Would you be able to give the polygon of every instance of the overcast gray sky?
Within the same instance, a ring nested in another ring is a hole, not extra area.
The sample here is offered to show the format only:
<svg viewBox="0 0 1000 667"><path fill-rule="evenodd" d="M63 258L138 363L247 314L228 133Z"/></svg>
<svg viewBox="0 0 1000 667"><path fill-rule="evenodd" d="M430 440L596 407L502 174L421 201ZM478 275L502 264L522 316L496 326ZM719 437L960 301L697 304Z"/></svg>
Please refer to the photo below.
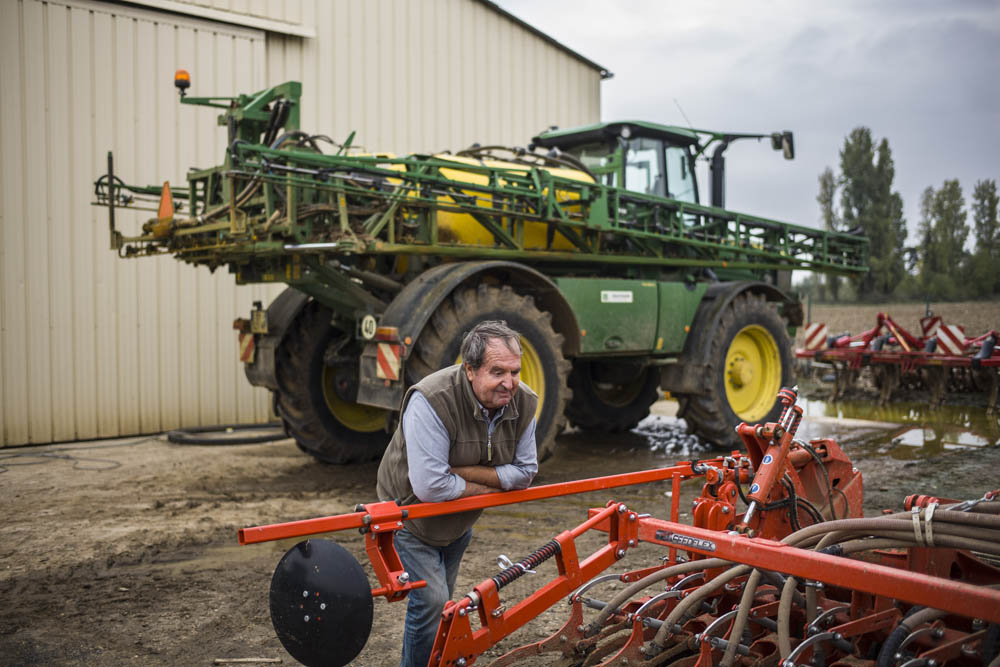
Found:
<svg viewBox="0 0 1000 667"><path fill-rule="evenodd" d="M497 0L503 8L613 72L615 77L602 83L602 120L641 119L687 126L673 99L677 99L694 127L745 132L795 131L796 159L788 163L766 145L750 141L733 143L727 154L727 208L818 227L817 177L826 165L837 170L844 137L858 124L870 127L876 139L887 138L896 163L895 187L903 197L912 245L915 241L921 191L928 185L939 187L945 179L959 178L968 203L976 180L1000 178L1000 2L939 0L865 2L719 1Z"/></svg>

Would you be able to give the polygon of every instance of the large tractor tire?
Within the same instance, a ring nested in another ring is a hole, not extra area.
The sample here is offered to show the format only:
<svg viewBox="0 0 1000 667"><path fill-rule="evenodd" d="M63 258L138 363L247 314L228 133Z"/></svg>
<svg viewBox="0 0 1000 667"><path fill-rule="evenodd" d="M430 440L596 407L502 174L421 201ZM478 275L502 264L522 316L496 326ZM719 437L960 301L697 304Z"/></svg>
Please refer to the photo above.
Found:
<svg viewBox="0 0 1000 667"><path fill-rule="evenodd" d="M561 349L563 337L554 331L549 313L539 310L531 297L516 294L509 286L499 287L482 284L475 288L460 288L439 306L420 335L406 364L409 383L414 383L430 373L459 362L462 337L477 323L484 320L503 320L521 334L522 362L520 380L538 394L539 402L536 417L536 442L539 461L547 459L553 451L555 438L565 425L564 409L571 395L566 382L572 365L564 359Z"/></svg>
<svg viewBox="0 0 1000 667"><path fill-rule="evenodd" d="M566 412L571 423L579 429L612 433L630 430L649 414L649 408L659 397L659 372L654 368L624 362L616 366L613 362L598 362L576 361L569 382L574 395Z"/></svg>
<svg viewBox="0 0 1000 667"><path fill-rule="evenodd" d="M777 390L792 383L793 371L789 340L784 322L773 307L769 306L763 296L746 292L733 299L722 315L716 330L704 333L711 337L707 371L704 377L706 393L681 396L679 415L685 419L691 432L721 448L742 448L742 443L734 431L739 422L755 423L776 421L782 407L777 398Z"/></svg>
<svg viewBox="0 0 1000 667"><path fill-rule="evenodd" d="M331 325L331 310L313 301L307 304L290 326L277 352L276 369L279 388L275 393L275 410L282 420L287 433L295 439L300 449L323 462L334 464L355 463L379 459L391 437L386 428L389 411L355 403L357 370L356 361L360 352L345 334Z"/></svg>

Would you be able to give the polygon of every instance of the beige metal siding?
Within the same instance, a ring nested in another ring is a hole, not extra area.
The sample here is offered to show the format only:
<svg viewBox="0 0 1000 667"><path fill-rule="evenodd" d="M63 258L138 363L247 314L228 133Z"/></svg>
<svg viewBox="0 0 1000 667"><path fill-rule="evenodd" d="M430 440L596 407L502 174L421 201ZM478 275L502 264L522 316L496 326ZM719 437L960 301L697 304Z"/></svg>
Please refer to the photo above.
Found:
<svg viewBox="0 0 1000 667"><path fill-rule="evenodd" d="M199 4L315 28L317 39L305 39L125 5L84 0L0 0L0 248L0 446L156 432L181 425L261 421L269 416L268 392L249 386L238 360L232 319L247 315L253 300L271 301L282 287L237 287L231 274L186 266L169 257L120 260L109 249L106 209L91 208L92 180L106 169L106 151L114 150L117 173L129 183L148 184L165 178L183 186L187 167L218 164L226 136L209 108L180 106L170 82L178 66L192 72L193 94L229 95L296 78L304 83L303 127L343 140L352 129L365 147L399 153L463 148L473 142L523 145L542 128L596 122L599 118L599 72L483 4L472 0L378 0L329 2L325 0L204 0ZM120 215L119 225L133 232L150 213Z"/></svg>
<svg viewBox="0 0 1000 667"><path fill-rule="evenodd" d="M222 95L263 87L265 43L261 32L100 3L21 1L0 3L0 85L5 92L0 123L0 276L0 397L3 444L57 441L160 431L177 425L262 420L269 412L266 392L249 387L237 358L231 319L247 312L250 302L278 289L236 287L231 275L192 269L166 257L124 261L109 250L106 210L91 208L92 179L106 168L106 150L114 150L117 171L130 182L148 183L166 177L181 185L187 166L216 164L224 141L224 129L213 127L215 114L206 109L180 107L169 83L178 65L197 71L203 86ZM134 231L148 214L121 216L121 225Z"/></svg>
<svg viewBox="0 0 1000 667"><path fill-rule="evenodd" d="M301 23L303 3L310 0L175 0L180 4L190 5L196 8L201 8L221 10L238 14L294 23ZM331 0L319 0L323 2L328 2Z"/></svg>
<svg viewBox="0 0 1000 667"><path fill-rule="evenodd" d="M384 150L400 154L465 148L473 142L525 146L534 135L551 125L568 126L597 122L600 116L600 73L481 3L468 0L368 0L364 2L303 2L303 24L316 26L317 40L307 40L267 33L267 81L276 82L291 79L303 81L303 126L342 141L353 130L357 130L357 141L370 150Z"/></svg>

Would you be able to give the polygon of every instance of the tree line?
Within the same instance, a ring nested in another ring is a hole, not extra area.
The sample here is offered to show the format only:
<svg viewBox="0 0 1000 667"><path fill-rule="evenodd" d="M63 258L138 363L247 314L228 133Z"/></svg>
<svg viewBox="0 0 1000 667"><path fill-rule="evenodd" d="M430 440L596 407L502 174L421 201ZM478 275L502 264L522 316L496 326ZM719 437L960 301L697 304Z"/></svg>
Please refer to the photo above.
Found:
<svg viewBox="0 0 1000 667"><path fill-rule="evenodd" d="M909 240L901 194L893 189L894 164L887 138L876 142L869 127L857 127L845 138L837 174L829 166L820 174L818 200L822 224L827 230L862 234L870 240L870 272L858 278L845 279L834 276L809 276L802 286L817 299L839 301L933 300L944 301L1000 297L1000 200L995 179L979 180L972 190L970 227L965 195L958 179L945 180L939 188L928 186L921 195L917 238ZM965 249L971 231L972 249Z"/></svg>

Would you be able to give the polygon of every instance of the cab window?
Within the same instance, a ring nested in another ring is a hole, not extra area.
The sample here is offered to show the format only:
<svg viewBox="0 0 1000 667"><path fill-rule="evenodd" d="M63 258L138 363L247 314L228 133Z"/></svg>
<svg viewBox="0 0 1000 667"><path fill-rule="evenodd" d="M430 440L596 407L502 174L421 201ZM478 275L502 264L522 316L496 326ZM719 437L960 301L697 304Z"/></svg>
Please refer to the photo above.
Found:
<svg viewBox="0 0 1000 667"><path fill-rule="evenodd" d="M598 181L608 186L614 187L618 186L618 175L612 150L606 143L592 143L574 146L566 151L573 156L588 168L598 177Z"/></svg>
<svg viewBox="0 0 1000 667"><path fill-rule="evenodd" d="M661 140L642 137L628 140L625 159L625 188L631 191L662 196L666 196L666 180L663 167L663 144Z"/></svg>
<svg viewBox="0 0 1000 667"><path fill-rule="evenodd" d="M687 147L667 146L666 151L666 165L668 194L666 196L683 201L697 203L697 195L694 176L692 172L690 154Z"/></svg>

